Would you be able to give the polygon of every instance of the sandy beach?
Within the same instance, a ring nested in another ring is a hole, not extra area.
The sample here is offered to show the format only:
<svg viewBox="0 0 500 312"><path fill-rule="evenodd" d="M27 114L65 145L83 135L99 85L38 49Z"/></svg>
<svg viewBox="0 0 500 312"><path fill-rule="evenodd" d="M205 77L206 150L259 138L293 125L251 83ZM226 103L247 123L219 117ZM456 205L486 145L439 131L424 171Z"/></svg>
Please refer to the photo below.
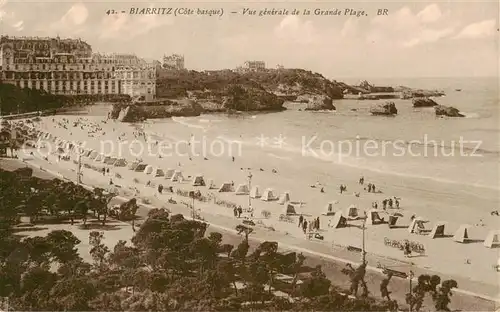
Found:
<svg viewBox="0 0 500 312"><path fill-rule="evenodd" d="M248 174L252 173L251 186L258 185L261 192L270 187L277 196L288 190L292 202L302 202L302 205L294 205L297 214L303 214L307 221L320 216L320 234L324 236L323 244L362 247L362 220L349 221L350 227L336 229L328 228L329 217L325 216L327 203L336 202L333 209L345 211L351 205L356 205L361 212L370 209L374 201L378 202L380 216L386 219L389 215L380 208L383 199L396 196L402 200L397 212L404 216L397 221L400 227L391 229L385 224L367 226L365 233L365 246L367 252L411 263L415 266L432 270L497 287L499 275L493 268L498 258L498 249L484 247L483 242L489 231L498 229L498 217L489 215L498 205L495 190L465 188L460 185L443 184L430 181L424 183L402 177L396 179L372 172L368 174L359 169L333 165L328 165L328 172L317 172L317 181L303 179L300 172L309 169L306 159L298 165L276 150L276 157L263 158L258 150L245 150L244 154L233 161L228 154L218 157L211 155L190 156L192 152L160 158L156 155L141 154L142 162L165 170L169 168L181 170L185 178L199 174L203 175L206 182L212 179L218 188L225 181L236 185L248 183ZM141 126L121 123L97 116L58 116L44 118L34 125L38 130L48 132L64 140L84 143L84 147L102 151L102 142L106 141L118 143L118 139L131 141L135 139L145 142L138 132L144 131L154 151L154 141L163 140L175 141L203 135L203 131L187 126L185 133L175 133L158 137L157 133L148 132L148 123ZM192 187L190 178L180 183L130 170L126 167L111 167L108 176L83 167L83 183L109 185L110 178L120 190L133 196L157 196L156 186L160 184L184 190L199 189L203 195L211 193L216 197L246 208L248 204L248 196L239 196L234 193L218 193L216 189L210 190L206 187ZM285 213L285 206L275 201L266 202L259 199L252 199L253 219L301 241L307 242L307 238L298 226L298 215L293 217L293 223L279 221L280 215ZM451 237L432 239L425 235L410 234L407 228L413 215L429 220L425 225L429 231L436 222L445 220L445 235L452 236L461 224L470 224L469 237L472 242L464 244L454 242ZM408 240L425 245L425 255L406 258L401 250L383 245L385 238L393 240ZM205 213L233 218L233 209L211 204L194 204ZM60 160L56 154L48 155L48 160L52 165L69 170L76 170L75 156L69 161ZM122 153L113 157L123 157L130 163L136 159L127 148L121 148ZM42 166L46 161L35 151L33 156L26 154L21 157L33 157L32 161ZM374 183L381 193L369 193L364 189L368 183ZM268 219L262 218L262 210L268 210L272 216ZM106 165L83 158L82 162L102 166ZM340 195L339 184L347 185L347 191ZM171 195L158 196L158 201L166 201ZM366 179L363 186L357 182L362 175ZM40 149L41 154L46 153L47 149ZM309 187L319 182L316 188ZM152 187L147 187L148 180Z"/></svg>

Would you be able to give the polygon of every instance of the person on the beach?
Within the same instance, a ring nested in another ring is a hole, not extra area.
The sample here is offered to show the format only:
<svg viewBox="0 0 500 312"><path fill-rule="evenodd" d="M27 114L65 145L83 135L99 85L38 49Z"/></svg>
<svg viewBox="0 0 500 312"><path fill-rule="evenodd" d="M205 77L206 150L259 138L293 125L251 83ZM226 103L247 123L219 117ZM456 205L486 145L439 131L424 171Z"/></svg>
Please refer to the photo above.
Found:
<svg viewBox="0 0 500 312"><path fill-rule="evenodd" d="M370 182L367 186L367 191L370 192L371 192L372 188L372 184Z"/></svg>
<svg viewBox="0 0 500 312"><path fill-rule="evenodd" d="M298 227L301 227L304 220L304 217L301 215L300 214L299 220Z"/></svg>
<svg viewBox="0 0 500 312"><path fill-rule="evenodd" d="M321 193L324 193L324 189L323 186L320 190Z"/></svg>
<svg viewBox="0 0 500 312"><path fill-rule="evenodd" d="M277 173L277 170L276 169L272 169L273 174L274 173Z"/></svg>
<svg viewBox="0 0 500 312"><path fill-rule="evenodd" d="M106 172L105 169L105 168L102 168L102 173L104 177Z"/></svg>
<svg viewBox="0 0 500 312"><path fill-rule="evenodd" d="M387 275L387 277L383 279L380 285L380 290L382 299L386 299L389 301L391 301L390 297L390 293L392 292L389 292L387 287L393 274L394 273L390 272Z"/></svg>
<svg viewBox="0 0 500 312"><path fill-rule="evenodd" d="M158 191L161 195L163 190L163 185L161 184L160 183L158 187Z"/></svg>
<svg viewBox="0 0 500 312"><path fill-rule="evenodd" d="M232 162L236 161L235 160L235 157L233 155L232 157Z"/></svg>
<svg viewBox="0 0 500 312"><path fill-rule="evenodd" d="M393 206L393 202L392 198L389 198L388 201L389 208L391 208L392 210Z"/></svg>
<svg viewBox="0 0 500 312"><path fill-rule="evenodd" d="M113 182L111 178L110 177L109 184L109 185L113 185Z"/></svg>
<svg viewBox="0 0 500 312"><path fill-rule="evenodd" d="M362 176L359 180L359 184L362 185L364 184L364 177Z"/></svg>
<svg viewBox="0 0 500 312"><path fill-rule="evenodd" d="M342 194L343 190L343 186L341 183L340 188L340 194Z"/></svg>
<svg viewBox="0 0 500 312"><path fill-rule="evenodd" d="M383 210L386 210L387 206L387 199L384 199L382 202L383 206Z"/></svg>
<svg viewBox="0 0 500 312"><path fill-rule="evenodd" d="M320 220L319 215L316 220L316 229L319 230L320 228Z"/></svg>
<svg viewBox="0 0 500 312"><path fill-rule="evenodd" d="M331 228L332 224L331 225L332 220L330 219L329 218L328 224L328 228Z"/></svg>
<svg viewBox="0 0 500 312"><path fill-rule="evenodd" d="M238 218L240 218L242 213L243 213L243 210L241 206L239 206L238 209Z"/></svg>
<svg viewBox="0 0 500 312"><path fill-rule="evenodd" d="M303 224L302 222L302 229L304 234L305 234L307 230L308 224L307 220L304 220Z"/></svg>
<svg viewBox="0 0 500 312"><path fill-rule="evenodd" d="M399 209L400 205L399 200L397 197L394 197L394 200L396 208Z"/></svg>
<svg viewBox="0 0 500 312"><path fill-rule="evenodd" d="M411 254L411 250L410 245L408 241L405 241L404 244L404 253L405 257L408 257L409 258Z"/></svg>
<svg viewBox="0 0 500 312"><path fill-rule="evenodd" d="M238 210L235 206L233 209L233 211L234 217L238 217Z"/></svg>
<svg viewBox="0 0 500 312"><path fill-rule="evenodd" d="M375 193L376 192L375 187L374 183L373 185L372 183L372 192Z"/></svg>

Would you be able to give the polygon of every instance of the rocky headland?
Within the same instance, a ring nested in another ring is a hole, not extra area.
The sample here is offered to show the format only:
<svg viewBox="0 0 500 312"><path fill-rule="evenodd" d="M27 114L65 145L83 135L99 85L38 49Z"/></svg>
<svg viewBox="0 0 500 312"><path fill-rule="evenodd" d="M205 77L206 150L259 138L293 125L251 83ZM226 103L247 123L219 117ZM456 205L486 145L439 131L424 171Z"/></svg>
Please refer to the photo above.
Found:
<svg viewBox="0 0 500 312"><path fill-rule="evenodd" d="M450 106L438 105L434 107L436 116L456 117L465 117L459 110Z"/></svg>
<svg viewBox="0 0 500 312"><path fill-rule="evenodd" d="M412 102L413 107L433 107L437 105L438 105L435 101L429 98L414 98L413 97Z"/></svg>
<svg viewBox="0 0 500 312"><path fill-rule="evenodd" d="M398 111L394 102L386 102L384 103L377 103L373 105L370 109L370 113L373 115L377 115L392 116L397 115Z"/></svg>

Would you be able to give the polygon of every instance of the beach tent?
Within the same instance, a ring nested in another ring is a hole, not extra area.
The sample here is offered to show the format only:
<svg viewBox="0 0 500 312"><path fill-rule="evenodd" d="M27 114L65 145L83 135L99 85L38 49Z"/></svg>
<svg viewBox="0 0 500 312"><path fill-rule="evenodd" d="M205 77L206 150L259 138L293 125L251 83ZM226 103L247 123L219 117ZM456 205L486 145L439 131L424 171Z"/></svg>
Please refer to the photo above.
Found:
<svg viewBox="0 0 500 312"><path fill-rule="evenodd" d="M336 228L334 229L339 228L346 227L347 225L347 219L343 216L342 212L338 211L340 212L336 213L331 224L331 227Z"/></svg>
<svg viewBox="0 0 500 312"><path fill-rule="evenodd" d="M172 182L181 182L185 179L184 178L181 171L176 170L172 176L171 179Z"/></svg>
<svg viewBox="0 0 500 312"><path fill-rule="evenodd" d="M437 222L432 229L429 236L433 239L439 237L444 237L445 223L446 222Z"/></svg>
<svg viewBox="0 0 500 312"><path fill-rule="evenodd" d="M398 219L400 217L396 215L390 215L388 219L388 224L389 228L395 227Z"/></svg>
<svg viewBox="0 0 500 312"><path fill-rule="evenodd" d="M417 217L412 220L408 229L409 234L414 233L418 233L423 230L425 230L425 228L424 224L426 221L420 217Z"/></svg>
<svg viewBox="0 0 500 312"><path fill-rule="evenodd" d="M117 158L107 157L105 157L104 162L104 163L108 165L112 165L116 162Z"/></svg>
<svg viewBox="0 0 500 312"><path fill-rule="evenodd" d="M287 204L286 207L286 212L285 210L286 215L293 215L297 214L294 206L290 204Z"/></svg>
<svg viewBox="0 0 500 312"><path fill-rule="evenodd" d="M219 189L218 192L233 192L234 190L234 189L231 183L226 182L222 184Z"/></svg>
<svg viewBox="0 0 500 312"><path fill-rule="evenodd" d="M205 183L204 179L202 175L196 175L193 177L192 184L194 186L205 186Z"/></svg>
<svg viewBox="0 0 500 312"><path fill-rule="evenodd" d="M165 179L171 179L175 172L175 170L170 168L168 168L165 173Z"/></svg>
<svg viewBox="0 0 500 312"><path fill-rule="evenodd" d="M134 171L137 172L144 172L144 171L148 165L146 164L139 164L136 166Z"/></svg>
<svg viewBox="0 0 500 312"><path fill-rule="evenodd" d="M372 209L368 211L366 215L366 224L370 225L374 225L379 224L384 222L384 219L380 217L379 213L380 212L375 209Z"/></svg>
<svg viewBox="0 0 500 312"><path fill-rule="evenodd" d="M259 189L259 186L255 186L253 187L252 188L252 189L250 193L250 197L255 199L256 198L260 198L261 196Z"/></svg>
<svg viewBox="0 0 500 312"><path fill-rule="evenodd" d="M339 202L337 201L333 201L328 203L327 204L325 208L325 213L323 214L327 216L331 216L335 215L335 211L334 209Z"/></svg>
<svg viewBox="0 0 500 312"><path fill-rule="evenodd" d="M124 158L120 158L115 161L113 165L116 167L125 167L127 164L126 160Z"/></svg>
<svg viewBox="0 0 500 312"><path fill-rule="evenodd" d="M154 171L155 178L156 177L161 177L165 176L165 171L164 173L163 169L159 168L156 168Z"/></svg>
<svg viewBox="0 0 500 312"><path fill-rule="evenodd" d="M96 158L98 156L98 152L94 150L92 150L88 157L88 158L92 160Z"/></svg>
<svg viewBox="0 0 500 312"><path fill-rule="evenodd" d="M138 168L136 167L140 165L140 162L136 161L135 161L131 163L130 163L128 167L128 169L133 170L131 171L135 171L136 168Z"/></svg>
<svg viewBox="0 0 500 312"><path fill-rule="evenodd" d="M453 240L456 242L464 243L465 241L469 239L469 233L468 228L469 230L470 226L466 224L462 224L459 228L455 233L453 237Z"/></svg>
<svg viewBox="0 0 500 312"><path fill-rule="evenodd" d="M100 154L93 160L96 162L103 162L104 158L104 156Z"/></svg>
<svg viewBox="0 0 500 312"><path fill-rule="evenodd" d="M208 188L211 189L217 189L217 188L213 180L214 179L210 179L208 182Z"/></svg>
<svg viewBox="0 0 500 312"><path fill-rule="evenodd" d="M263 193L261 197L261 200L266 201L271 201L275 199L275 197L273 189L269 188L267 188Z"/></svg>
<svg viewBox="0 0 500 312"><path fill-rule="evenodd" d="M290 200L290 196L289 192L284 192L284 193L280 195L278 202L278 204L283 205L287 202L291 201Z"/></svg>
<svg viewBox="0 0 500 312"><path fill-rule="evenodd" d="M151 174L152 173L154 169L153 166L149 165L145 167L143 171L143 173L147 174Z"/></svg>
<svg viewBox="0 0 500 312"><path fill-rule="evenodd" d="M86 149L82 155L84 157L90 157L90 156L93 151L92 149Z"/></svg>
<svg viewBox="0 0 500 312"><path fill-rule="evenodd" d="M348 207L346 211L346 215L347 219L355 219L359 218L359 210L356 205L352 205Z"/></svg>
<svg viewBox="0 0 500 312"><path fill-rule="evenodd" d="M236 195L249 195L250 191L248 185L246 184L239 184L236 190Z"/></svg>
<svg viewBox="0 0 500 312"><path fill-rule="evenodd" d="M500 244L500 231L496 230L493 230L489 232L484 242L483 243L484 246L488 248L492 248Z"/></svg>

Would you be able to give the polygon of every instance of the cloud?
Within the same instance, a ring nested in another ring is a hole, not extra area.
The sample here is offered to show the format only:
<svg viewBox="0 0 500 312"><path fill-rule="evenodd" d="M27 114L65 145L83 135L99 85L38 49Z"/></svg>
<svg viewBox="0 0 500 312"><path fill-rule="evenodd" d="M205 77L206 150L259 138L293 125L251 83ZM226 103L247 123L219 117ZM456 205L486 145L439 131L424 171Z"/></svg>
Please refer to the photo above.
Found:
<svg viewBox="0 0 500 312"><path fill-rule="evenodd" d="M462 31L455 36L454 39L469 38L469 39L482 38L488 37L494 35L496 31L496 22L493 18L489 20L485 20L480 22L473 23L463 28Z"/></svg>
<svg viewBox="0 0 500 312"><path fill-rule="evenodd" d="M62 34L71 36L80 33L84 30L84 24L88 18L89 14L87 7L82 3L75 3L61 18L61 19L55 22L50 25L49 30L54 31Z"/></svg>
<svg viewBox="0 0 500 312"><path fill-rule="evenodd" d="M310 21L302 21L298 16L294 15L289 15L284 18L274 30L274 34L278 39L292 41L297 43L308 44L314 42L317 38L317 32L312 22Z"/></svg>
<svg viewBox="0 0 500 312"><path fill-rule="evenodd" d="M352 17L346 20L340 33L342 37L348 37L356 35L358 27L359 19L357 18L352 18Z"/></svg>
<svg viewBox="0 0 500 312"><path fill-rule="evenodd" d="M438 5L436 4L432 4L427 6L417 14L417 18L424 23L430 23L438 21L441 18L442 14L440 9Z"/></svg>
<svg viewBox="0 0 500 312"><path fill-rule="evenodd" d="M145 34L156 28L166 25L170 25L174 23L174 21L170 16L156 15L140 15L138 16L126 14L118 14L114 15L106 15L101 22L101 32L100 39L114 39L127 40L140 35Z"/></svg>
<svg viewBox="0 0 500 312"><path fill-rule="evenodd" d="M376 42L384 44L393 44L400 47L410 48L415 46L439 41L452 35L455 30L455 26L449 19L448 14L443 14L437 4L430 4L417 13L413 13L410 8L404 7L399 10L390 16L378 16L372 19L372 29L368 31L367 38L367 42ZM430 23L436 23L432 28L427 25Z"/></svg>

